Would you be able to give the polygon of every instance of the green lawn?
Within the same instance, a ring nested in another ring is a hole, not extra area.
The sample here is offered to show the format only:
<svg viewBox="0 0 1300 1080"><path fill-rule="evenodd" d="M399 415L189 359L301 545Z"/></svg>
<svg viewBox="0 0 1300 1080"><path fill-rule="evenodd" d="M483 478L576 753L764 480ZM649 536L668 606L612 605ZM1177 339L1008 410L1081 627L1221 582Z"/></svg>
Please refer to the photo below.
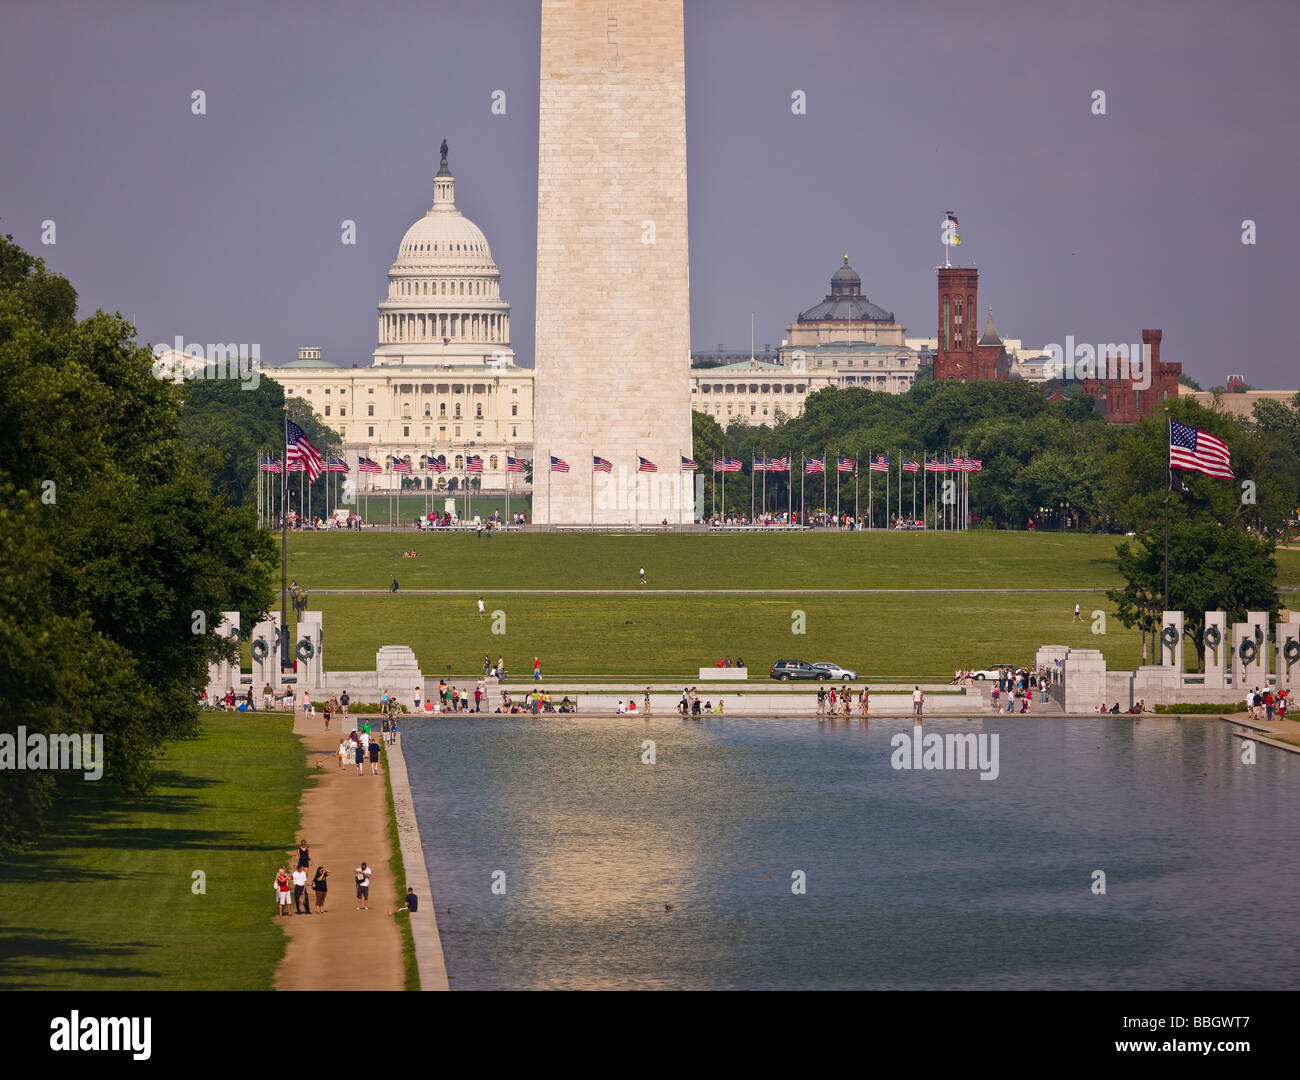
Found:
<svg viewBox="0 0 1300 1080"><path fill-rule="evenodd" d="M144 797L125 796L106 782L81 782L61 804L37 848L0 862L0 987L47 989L269 989L287 941L273 917L272 880L288 849L296 847L301 793L312 781L287 714L205 714L203 733L197 739L172 743L159 764L156 786ZM206 874L206 893L192 893L193 871Z"/></svg>
<svg viewBox="0 0 1300 1080"><path fill-rule="evenodd" d="M386 526L390 521L390 505L393 522L409 523L431 510L441 513L448 498L454 498L458 513L463 517L476 516L484 519L496 510L506 516L506 500L503 494L474 494L468 507L463 492L450 493L429 493L427 502L423 495L407 494L393 498L380 494L372 494L367 501L364 495L348 507L360 515L363 520ZM517 496L512 494L509 501L509 514L524 513L531 519L531 499L529 495ZM321 507L315 507L317 513L322 512Z"/></svg>
<svg viewBox="0 0 1300 1080"><path fill-rule="evenodd" d="M648 587L677 589L868 588L1041 588L1112 587L1120 582L1114 566L1115 536L978 531L928 534L884 532L781 534L593 534L525 533L497 535L490 541L468 534L419 534L413 530L403 533L291 534L288 543L290 576L308 588L387 588L395 576L402 587L488 590L637 588L637 569L646 567ZM421 558L404 560L399 553L413 546Z"/></svg>
<svg viewBox="0 0 1300 1080"><path fill-rule="evenodd" d="M505 611L504 635L492 633L493 618L479 619L472 597L432 597L402 594L377 596L319 596L312 606L324 612L327 669L372 670L380 644L409 644L427 677L481 672L483 654L503 655L511 675L527 677L535 654L541 657L548 680L590 674L695 679L698 667L711 665L720 654L743 657L756 676L765 676L772 661L783 657L835 661L875 680L948 678L956 667L1032 661L1033 650L1045 642L1103 649L1112 666L1136 666L1140 659L1140 636L1108 617L1105 635L1093 635L1090 621L1072 623L1072 596L986 594L748 597L730 595L690 597L492 594L487 609ZM1080 596L1084 613L1111 608L1100 595ZM795 634L795 610L804 612L805 634Z"/></svg>

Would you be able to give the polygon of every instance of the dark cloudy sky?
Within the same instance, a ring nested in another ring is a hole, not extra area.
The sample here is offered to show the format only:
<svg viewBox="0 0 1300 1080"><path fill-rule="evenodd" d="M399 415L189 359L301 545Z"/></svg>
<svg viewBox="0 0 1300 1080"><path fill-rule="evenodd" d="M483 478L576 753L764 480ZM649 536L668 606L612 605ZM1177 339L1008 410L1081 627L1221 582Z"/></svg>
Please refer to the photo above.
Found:
<svg viewBox="0 0 1300 1080"><path fill-rule="evenodd" d="M952 208L962 223L961 260L981 267L981 308L992 303L1000 332L1032 343L1138 341L1141 327L1164 328L1164 352L1207 386L1238 370L1259 387L1300 387L1294 342L1297 298L1285 296L1297 235L1300 4L1290 0L1111 2L768 0L688 0L686 13L692 334L695 347L748 346L751 311L759 343L780 341L785 325L825 293L841 252L848 252L868 294L920 336L934 334L939 221ZM534 0L333 3L5 0L0 47L0 228L74 282L86 313L99 306L137 319L142 341L259 342L266 362L286 362L306 343L338 363L369 363L386 272L405 229L429 207L440 139L449 140L459 207L485 230L500 268L520 361L532 364L540 5ZM342 220L357 221L358 244L340 244ZM207 92L207 115L191 115L193 89ZM57 244L41 246L42 220L55 220ZM490 114L493 90L506 91L506 116ZM1106 91L1106 116L1091 115L1092 91ZM1242 245L1243 220L1257 222L1258 244ZM806 91L807 115L791 114L793 90Z"/></svg>

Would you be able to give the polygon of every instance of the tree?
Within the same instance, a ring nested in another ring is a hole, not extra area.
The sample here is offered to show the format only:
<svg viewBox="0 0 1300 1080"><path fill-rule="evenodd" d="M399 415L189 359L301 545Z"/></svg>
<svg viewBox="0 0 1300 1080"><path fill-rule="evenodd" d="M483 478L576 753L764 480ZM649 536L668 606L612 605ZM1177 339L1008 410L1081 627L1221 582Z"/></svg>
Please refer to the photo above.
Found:
<svg viewBox="0 0 1300 1080"><path fill-rule="evenodd" d="M77 322L73 287L5 238L0 244L0 409L7 421L0 429L0 649L0 721L12 730L20 721L31 733L71 733L82 726L105 737L105 778L134 790L148 785L151 763L166 741L195 731L199 712L191 689L206 684L208 662L235 649L215 634L221 610L240 610L244 626L264 614L272 601L271 578L276 556L270 534L257 528L250 512L213 493L213 476L180 433L181 392L154 376L151 350L133 346L134 331L123 319L100 312ZM8 773L0 790L0 848L34 836L60 784L48 773Z"/></svg>
<svg viewBox="0 0 1300 1080"><path fill-rule="evenodd" d="M1248 610L1267 610L1273 618L1279 609L1273 541L1222 526L1202 515L1198 520L1171 520L1169 539L1169 585L1168 610L1184 612L1184 633L1192 642L1202 670L1204 658L1204 612L1225 610L1229 624L1244 621ZM1146 591L1160 598L1164 595L1164 531L1153 529L1140 535L1137 548L1126 541L1118 549L1116 562L1126 585L1107 593L1122 623L1130 628L1141 618L1140 601Z"/></svg>

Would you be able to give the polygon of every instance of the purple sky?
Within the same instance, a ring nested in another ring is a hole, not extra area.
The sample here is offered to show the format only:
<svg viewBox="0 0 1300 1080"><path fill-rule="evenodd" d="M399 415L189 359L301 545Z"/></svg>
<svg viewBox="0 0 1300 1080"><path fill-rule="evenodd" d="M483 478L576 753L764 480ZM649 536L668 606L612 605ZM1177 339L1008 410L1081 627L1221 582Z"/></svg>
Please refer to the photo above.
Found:
<svg viewBox="0 0 1300 1080"><path fill-rule="evenodd" d="M950 207L961 220L960 261L981 267L980 307L993 306L999 332L1031 343L1138 341L1141 327L1164 328L1163 354L1208 386L1239 370L1257 387L1300 386L1289 326L1297 305L1283 296L1285 252L1295 250L1300 161L1294 110L1300 91L1295 53L1300 7L1293 2L912 2L883 6L840 0L688 0L686 16L693 345L748 347L751 311L758 344L779 342L789 321L824 295L841 253L847 251L868 295L922 337L935 333L939 221ZM484 229L499 265L519 360L532 364L540 4L533 0L488 0L482 3L213 3L8 0L0 44L0 228L74 282L85 314L100 306L137 319L142 341L258 342L264 362L283 363L311 343L336 363L369 363L386 272L405 229L430 206L439 140L447 137L459 208ZM357 221L358 244L340 244L342 219ZM1107 91L1107 116L1090 114L1092 90ZM807 92L807 116L791 115L792 90ZM193 89L207 92L207 115L190 114ZM42 220L56 221L57 245L40 244ZM490 114L493 90L507 92L507 115ZM1240 242L1245 218L1257 222L1258 244Z"/></svg>

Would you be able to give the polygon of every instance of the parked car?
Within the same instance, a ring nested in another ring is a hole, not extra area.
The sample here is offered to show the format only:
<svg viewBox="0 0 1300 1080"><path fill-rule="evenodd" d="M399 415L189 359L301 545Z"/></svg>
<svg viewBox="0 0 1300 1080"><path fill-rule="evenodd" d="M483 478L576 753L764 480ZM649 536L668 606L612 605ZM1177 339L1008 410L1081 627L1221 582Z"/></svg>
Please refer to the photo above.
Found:
<svg viewBox="0 0 1300 1080"><path fill-rule="evenodd" d="M993 665L984 669L974 670L971 673L972 678L981 680L983 679L996 680L999 674L998 665ZM1013 675L1018 672L1025 670L1020 665L1012 664L1006 664L1002 665L1009 674Z"/></svg>
<svg viewBox="0 0 1300 1080"><path fill-rule="evenodd" d="M857 672L853 670L844 668L836 664L829 662L815 662L812 666L817 669L827 672L830 679L855 681L858 677Z"/></svg>
<svg viewBox="0 0 1300 1080"><path fill-rule="evenodd" d="M782 659L775 662L772 666L770 672L770 677L781 681L800 680L828 680L832 677L828 672L801 660Z"/></svg>

